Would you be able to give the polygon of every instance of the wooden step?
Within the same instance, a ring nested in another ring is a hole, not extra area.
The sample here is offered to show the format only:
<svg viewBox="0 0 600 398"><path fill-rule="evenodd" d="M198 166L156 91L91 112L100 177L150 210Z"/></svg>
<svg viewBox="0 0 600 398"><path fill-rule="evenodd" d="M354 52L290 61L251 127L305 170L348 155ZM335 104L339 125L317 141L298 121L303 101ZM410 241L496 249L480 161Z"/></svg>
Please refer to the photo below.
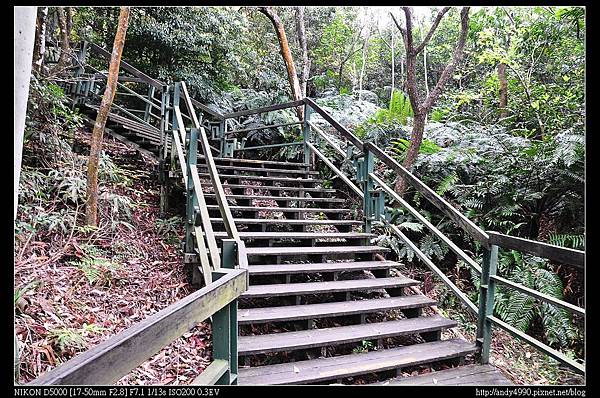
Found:
<svg viewBox="0 0 600 398"><path fill-rule="evenodd" d="M249 188L255 190L283 191L301 191L308 192L331 193L335 193L338 191L335 189L320 188L308 187L299 187L277 186L261 185L239 184L223 184L223 188L229 188L233 189L240 188ZM212 184L205 184L209 187L212 188Z"/></svg>
<svg viewBox="0 0 600 398"><path fill-rule="evenodd" d="M242 325L245 324L258 324L272 322L292 321L354 315L359 314L364 314L394 310L421 308L436 305L436 301L425 296L421 295L412 295L377 299L360 300L340 302L271 307L243 309L238 310L238 323Z"/></svg>
<svg viewBox="0 0 600 398"><path fill-rule="evenodd" d="M249 266L248 271L250 275L266 275L289 274L316 273L338 272L349 271L374 270L387 269L401 265L393 261L361 261L349 262L345 261L343 262L309 263L293 264L267 264L253 265Z"/></svg>
<svg viewBox="0 0 600 398"><path fill-rule="evenodd" d="M323 179L303 178L279 177L263 176L241 175L231 175L219 174L220 178L222 182L228 180L246 180L269 181L287 183L322 183ZM210 175L207 173L199 173L199 176L203 178L210 178Z"/></svg>
<svg viewBox="0 0 600 398"><path fill-rule="evenodd" d="M391 278L382 278L316 282L279 284L259 285L253 285L240 297L249 298L303 295L341 292L360 291L367 291L394 288L399 288L419 285L421 282L405 277L393 277Z"/></svg>
<svg viewBox="0 0 600 398"><path fill-rule="evenodd" d="M358 341L409 335L438 331L457 326L457 322L448 319L438 315L412 318L399 320L319 329L314 329L299 331L247 336L240 336L238 340L238 354L242 356L247 355L296 350L344 344Z"/></svg>
<svg viewBox="0 0 600 398"><path fill-rule="evenodd" d="M308 201L317 202L340 203L344 203L345 199L332 198L326 197L318 197L314 198L310 197L288 196L270 196L248 195L240 195L233 194L225 196L229 199L237 199L262 200L285 201ZM205 198L209 198L213 199L216 198L216 194L212 194L204 194Z"/></svg>
<svg viewBox="0 0 600 398"><path fill-rule="evenodd" d="M461 357L478 351L475 345L459 339L453 339L412 345L363 353L346 355L296 362L239 369L238 381L240 385L255 385L306 384L329 380L412 366Z"/></svg>
<svg viewBox="0 0 600 398"><path fill-rule="evenodd" d="M268 161L257 159L226 158L222 157L213 157L216 163L239 163L244 164L255 165L258 167L263 167L263 165L274 165L279 166L290 167L305 168L311 166L307 163L291 162L272 161ZM204 161L205 157L202 155L198 155L198 159Z"/></svg>
<svg viewBox="0 0 600 398"><path fill-rule="evenodd" d="M281 247L253 247L247 248L247 253L249 257L256 256L269 255L273 256L294 255L323 254L337 254L380 253L389 252L391 249L378 246L327 246L311 247L283 246Z"/></svg>
<svg viewBox="0 0 600 398"><path fill-rule="evenodd" d="M498 369L490 365L472 364L438 371L434 371L423 375L396 378L377 383L372 383L375 385L415 385L422 386L429 385L452 386L475 385L479 386L488 385L512 385L513 383Z"/></svg>
<svg viewBox="0 0 600 398"><path fill-rule="evenodd" d="M347 213L353 210L346 208L306 208L284 207L270 207L248 206L229 206L230 210L251 211L283 212L310 213ZM219 205L206 205L209 210L219 209Z"/></svg>
<svg viewBox="0 0 600 398"><path fill-rule="evenodd" d="M240 237L243 239L267 239L271 240L280 239L293 239L297 240L304 239L366 239L375 237L375 234L351 232L347 233L338 233L316 232L239 232ZM219 239L225 239L229 235L225 232L215 232L214 236Z"/></svg>
<svg viewBox="0 0 600 398"><path fill-rule="evenodd" d="M259 167L230 166L226 165L222 165L216 164L217 170L223 170L233 172L258 172L265 173L288 174L317 175L320 173L317 171L311 171L292 169L265 168ZM205 169L206 165L198 163L197 165L198 169ZM229 173L221 173L220 171L220 175L224 174L229 176Z"/></svg>
<svg viewBox="0 0 600 398"><path fill-rule="evenodd" d="M239 218L234 218L234 222L237 224L255 224L278 225L278 224L293 225L362 225L363 221L353 220L321 220L317 219L313 220L309 219L261 219ZM210 218L211 223L223 223L223 218Z"/></svg>

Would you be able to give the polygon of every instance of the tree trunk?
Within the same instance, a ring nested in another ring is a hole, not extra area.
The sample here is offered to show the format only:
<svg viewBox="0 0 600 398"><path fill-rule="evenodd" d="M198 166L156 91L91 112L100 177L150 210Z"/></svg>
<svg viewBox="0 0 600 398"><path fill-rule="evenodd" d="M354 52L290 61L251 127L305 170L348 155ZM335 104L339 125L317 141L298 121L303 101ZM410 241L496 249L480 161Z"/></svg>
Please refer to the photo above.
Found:
<svg viewBox="0 0 600 398"><path fill-rule="evenodd" d="M130 7L121 7L120 11L119 20L111 57L106 88L104 92L92 134L90 152L87 171L86 216L86 225L97 226L98 178L98 172L99 156L102 146L103 135L105 126L108 116L115 94L122 52L123 50L130 12Z"/></svg>
<svg viewBox="0 0 600 398"><path fill-rule="evenodd" d="M287 69L289 83L290 83L292 98L295 101L302 99L301 90L292 55L289 46L283 23L277 14L273 10L271 7L258 7L258 10L269 18L273 24L277 34L280 46L280 51ZM299 120L303 120L303 107L299 106L296 110Z"/></svg>
<svg viewBox="0 0 600 398"><path fill-rule="evenodd" d="M35 40L34 44L33 61L33 70L37 73L41 73L44 60L45 51L46 33L46 22L48 14L48 7L38 7L36 22Z"/></svg>
<svg viewBox="0 0 600 398"><path fill-rule="evenodd" d="M65 68L69 62L69 54L70 50L69 39L70 32L68 29L67 17L66 12L64 7L57 7L58 22L60 31L60 48L61 46L60 56L57 64L55 70L59 71Z"/></svg>
<svg viewBox="0 0 600 398"><path fill-rule="evenodd" d="M300 6L296 8L296 24L299 44L302 51L302 68L300 74L300 81L301 91L302 97L306 97L307 93L307 83L309 78L310 68L310 60L308 56L307 44L305 27L304 6Z"/></svg>
<svg viewBox="0 0 600 398"><path fill-rule="evenodd" d="M408 149L403 164L404 167L410 171L412 166L417 159L423 137L427 113L415 113L413 119L413 126L410 140L411 144ZM395 191L401 195L404 195L406 188L406 182L399 174L395 182ZM418 141L419 145L412 145Z"/></svg>
<svg viewBox="0 0 600 398"><path fill-rule="evenodd" d="M500 118L504 118L508 116L507 108L507 96L508 84L506 76L506 64L502 63L499 63L497 68L499 81L500 85L499 94L499 100Z"/></svg>
<svg viewBox="0 0 600 398"><path fill-rule="evenodd" d="M458 41L454 50L451 61L447 64L434 88L427 95L425 99L421 102L417 88L416 69L417 56L424 50L445 13L449 10L448 6L438 12L435 20L426 36L417 47L414 43L413 32L412 11L411 7L403 7L406 23L404 28L400 25L392 13L391 17L403 36L406 52L406 88L414 114L411 141L403 165L406 169L410 169L417 158L422 141L427 115L441 94L446 83L452 75L457 64L461 60L468 33L469 7L463 7L460 14L461 18L461 28ZM399 174L394 184L399 195L403 195L407 185Z"/></svg>

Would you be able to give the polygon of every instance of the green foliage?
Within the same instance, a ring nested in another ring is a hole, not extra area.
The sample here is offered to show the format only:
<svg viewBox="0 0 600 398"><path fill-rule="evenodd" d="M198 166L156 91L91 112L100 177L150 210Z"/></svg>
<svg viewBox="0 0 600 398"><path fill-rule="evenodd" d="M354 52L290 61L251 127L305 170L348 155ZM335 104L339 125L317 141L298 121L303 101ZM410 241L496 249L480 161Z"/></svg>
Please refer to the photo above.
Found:
<svg viewBox="0 0 600 398"><path fill-rule="evenodd" d="M70 262L70 264L77 267L82 273L88 281L90 285L103 286L110 286L113 282L114 279L118 278L118 272L121 266L118 264L103 258L94 256L88 254L79 261Z"/></svg>
<svg viewBox="0 0 600 398"><path fill-rule="evenodd" d="M85 339L86 336L92 334L99 334L106 329L93 324L88 324L84 323L81 329L71 328L58 328L50 330L48 336L51 341L57 346L60 351L77 351L85 349L87 346Z"/></svg>
<svg viewBox="0 0 600 398"><path fill-rule="evenodd" d="M178 233L181 227L183 221L181 217L176 216L166 219L157 219L155 223L158 235L165 239L167 243L172 244L176 244L179 239Z"/></svg>
<svg viewBox="0 0 600 398"><path fill-rule="evenodd" d="M548 344L563 347L570 345L576 336L576 331L573 325L571 315L565 310L547 303L538 303L531 297L499 284L495 298L495 311L501 319L525 332L531 328L535 319L539 319L543 326L543 331L545 339ZM499 263L499 271L509 279L530 288L558 299L563 299L563 284L559 276L548 268L545 260L531 256L524 256L517 252L511 251L505 254L501 252Z"/></svg>
<svg viewBox="0 0 600 398"><path fill-rule="evenodd" d="M361 343L361 345L354 348L352 352L355 354L367 352L373 349L374 348L374 344L370 341L364 340Z"/></svg>

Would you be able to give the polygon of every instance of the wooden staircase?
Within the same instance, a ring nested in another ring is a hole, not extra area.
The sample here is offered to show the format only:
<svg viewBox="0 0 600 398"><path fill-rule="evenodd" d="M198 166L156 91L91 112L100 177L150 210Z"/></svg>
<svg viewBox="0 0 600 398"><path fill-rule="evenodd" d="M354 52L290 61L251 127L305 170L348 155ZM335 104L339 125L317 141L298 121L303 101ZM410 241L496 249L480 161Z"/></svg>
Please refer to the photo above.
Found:
<svg viewBox="0 0 600 398"><path fill-rule="evenodd" d="M457 339L441 340L441 331L457 326L456 322L437 315L426 314L424 310L437 303L424 295L407 295L406 287L419 285L418 281L402 276L394 269L398 263L381 259L390 249L369 244L374 235L360 231L362 222L338 190L322 188L318 173L310 170L307 164L227 158L214 158L241 239L246 241L250 287L240 298L238 316L240 331L238 350L240 364L238 384L313 384L352 383L352 377L369 375L368 380L380 381L400 376L402 369L429 364L461 364L465 356L477 352L474 344ZM214 193L205 194L216 238L220 240L227 238ZM210 182L199 161L199 176L206 179L204 186L210 186Z"/></svg>

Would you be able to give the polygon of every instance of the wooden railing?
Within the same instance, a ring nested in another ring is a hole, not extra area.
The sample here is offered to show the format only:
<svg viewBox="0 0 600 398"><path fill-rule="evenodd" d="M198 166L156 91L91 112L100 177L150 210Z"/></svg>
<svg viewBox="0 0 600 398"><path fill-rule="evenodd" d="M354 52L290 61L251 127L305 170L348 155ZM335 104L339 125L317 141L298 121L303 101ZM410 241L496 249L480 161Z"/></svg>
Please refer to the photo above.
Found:
<svg viewBox="0 0 600 398"><path fill-rule="evenodd" d="M488 231L484 231L384 151L369 141L362 141L343 126L311 99L305 98L305 127L306 157L309 150L313 152L358 195L362 194L364 225L365 232L370 232L372 221L380 221L408 246L418 257L460 300L465 307L477 317L477 343L481 349L480 362L488 364L492 337L492 324L497 326L579 373L586 373L584 365L510 325L494 316L494 296L497 283L546 303L562 308L577 316L585 316L585 309L496 275L499 248L523 251L565 265L584 268L584 252ZM397 226L390 223L390 216L385 206L386 199L396 203L404 208L452 250L458 258L480 275L479 301L477 305L453 282ZM481 244L483 252L482 266L430 222L389 186L375 173L375 162L380 162L400 176L430 203L451 220L466 234ZM335 165L333 159L329 159L315 146L321 139L333 149L335 156L343 161L354 160L358 186ZM331 126L335 129L346 143L346 148L340 147L320 128L310 121L311 112L316 112Z"/></svg>
<svg viewBox="0 0 600 398"><path fill-rule="evenodd" d="M214 282L131 327L37 378L28 385L98 385L113 384L155 354L198 324L212 316L213 344L213 361L192 384L231 384L237 377L237 321L232 315L236 310L235 301L247 288L247 269L237 269L221 269Z"/></svg>

